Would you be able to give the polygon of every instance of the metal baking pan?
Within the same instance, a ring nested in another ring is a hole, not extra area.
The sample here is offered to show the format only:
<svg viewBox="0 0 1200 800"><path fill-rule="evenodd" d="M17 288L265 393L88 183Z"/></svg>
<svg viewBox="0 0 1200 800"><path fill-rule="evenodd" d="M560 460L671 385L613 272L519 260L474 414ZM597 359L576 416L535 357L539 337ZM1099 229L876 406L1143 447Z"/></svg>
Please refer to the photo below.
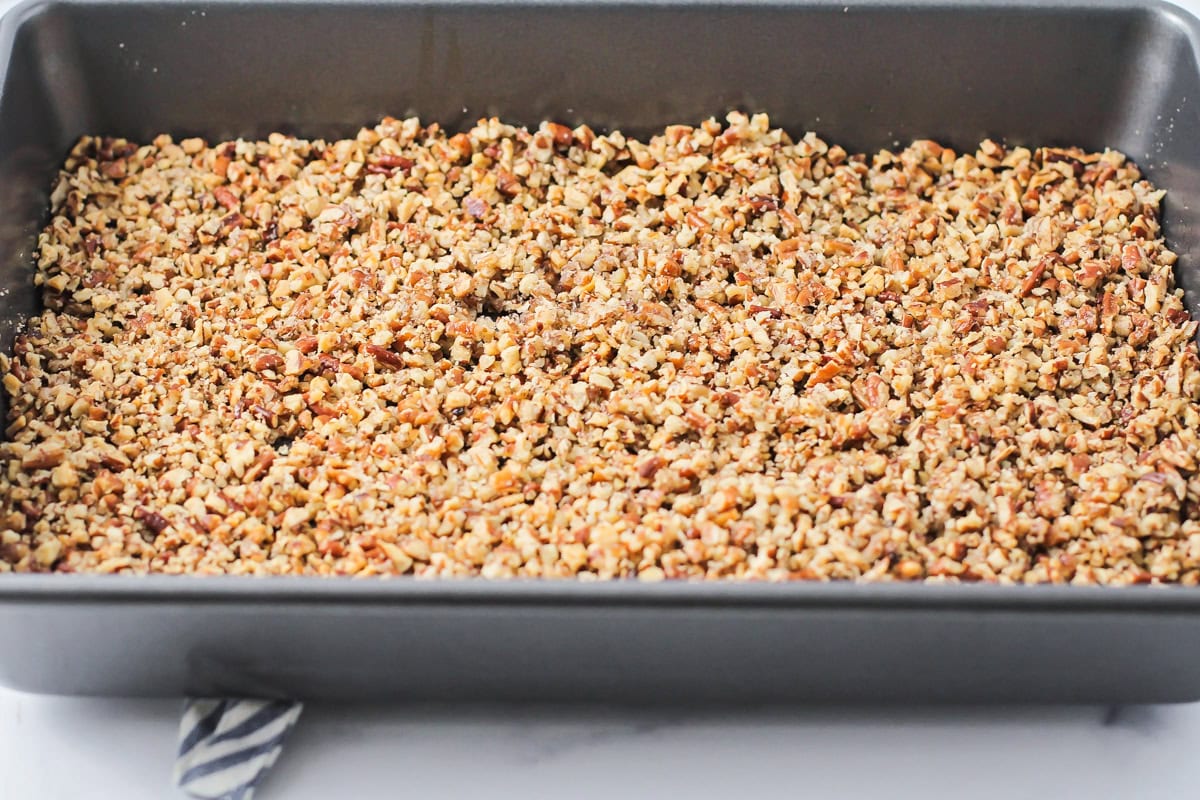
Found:
<svg viewBox="0 0 1200 800"><path fill-rule="evenodd" d="M161 131L206 137L259 136L278 129L314 136L346 135L386 114L415 113L453 128L493 112L520 124L548 118L644 133L672 122L694 122L729 109L764 110L793 133L813 129L847 147L864 151L923 136L970 147L988 135L1015 143L1114 146L1133 156L1167 194L1166 236L1181 256L1177 270L1191 312L1200 311L1200 23L1161 3L816 1L708 2L457 3L446 0L185 3L54 1L23 3L0 22L0 346L8 348L14 328L36 308L30 261L54 170L76 137L88 131L145 140ZM0 579L0 683L35 692L133 695L204 694L440 700L599 700L613 702L957 701L1096 702L1180 701L1200 698L1200 591L1184 589L815 584L601 583L2 575Z"/></svg>

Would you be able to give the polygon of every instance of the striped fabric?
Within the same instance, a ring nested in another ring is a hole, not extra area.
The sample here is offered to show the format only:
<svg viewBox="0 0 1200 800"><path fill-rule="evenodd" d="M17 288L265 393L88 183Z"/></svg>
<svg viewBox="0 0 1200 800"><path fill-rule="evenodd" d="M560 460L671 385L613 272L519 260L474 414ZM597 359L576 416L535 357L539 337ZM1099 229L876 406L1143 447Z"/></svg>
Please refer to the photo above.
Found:
<svg viewBox="0 0 1200 800"><path fill-rule="evenodd" d="M269 771L281 752L284 743L302 711L302 703L286 701L190 699L186 702L179 734L180 739L174 774L176 784L189 796L203 800L250 800L257 786Z"/></svg>

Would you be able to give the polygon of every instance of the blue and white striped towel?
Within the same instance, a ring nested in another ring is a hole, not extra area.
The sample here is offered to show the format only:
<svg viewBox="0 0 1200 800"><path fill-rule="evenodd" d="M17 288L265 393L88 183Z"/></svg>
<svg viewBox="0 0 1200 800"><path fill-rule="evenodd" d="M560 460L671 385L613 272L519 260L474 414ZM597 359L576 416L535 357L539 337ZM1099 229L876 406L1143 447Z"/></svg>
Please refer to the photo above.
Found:
<svg viewBox="0 0 1200 800"><path fill-rule="evenodd" d="M179 733L179 744L174 773L176 783L188 796L202 800L251 800L255 789L270 770L281 752L286 739L299 717L303 707L301 703L289 701L190 699L186 702Z"/></svg>

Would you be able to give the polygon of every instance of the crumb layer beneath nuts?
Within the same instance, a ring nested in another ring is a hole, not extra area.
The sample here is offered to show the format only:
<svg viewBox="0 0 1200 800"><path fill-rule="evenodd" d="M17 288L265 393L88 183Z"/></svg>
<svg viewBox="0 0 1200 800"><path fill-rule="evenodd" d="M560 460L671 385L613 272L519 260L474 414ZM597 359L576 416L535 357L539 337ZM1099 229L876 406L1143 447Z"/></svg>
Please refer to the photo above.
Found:
<svg viewBox="0 0 1200 800"><path fill-rule="evenodd" d="M463 135L392 118L337 143L283 137L223 143L83 139L69 156L52 197L52 219L40 238L36 276L46 306L1 365L12 408L0 454L0 571L451 575L1143 583L1200 581L1200 362L1158 222L1161 196L1120 153L982 145L962 155L928 141L872 156L852 155L809 134L795 141L760 116L731 115L726 122L670 127L646 142L547 123L532 132L489 119Z"/></svg>

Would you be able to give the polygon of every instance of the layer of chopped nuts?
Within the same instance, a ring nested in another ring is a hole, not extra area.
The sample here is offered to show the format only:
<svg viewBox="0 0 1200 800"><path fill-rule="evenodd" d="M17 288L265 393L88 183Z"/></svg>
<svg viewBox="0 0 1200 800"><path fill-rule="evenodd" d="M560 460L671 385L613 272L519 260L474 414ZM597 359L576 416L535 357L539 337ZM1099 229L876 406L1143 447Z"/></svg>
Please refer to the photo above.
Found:
<svg viewBox="0 0 1200 800"><path fill-rule="evenodd" d="M458 135L392 118L337 143L284 137L222 143L83 139L71 153L52 196L52 220L41 236L36 277L46 304L2 364L12 410L0 458L0 570L199 573L870 579L1131 583L1200 581L1200 361L1158 223L1161 195L1120 153L983 144L962 156L927 140L870 157L770 128L766 116L729 115L727 125L671 126L647 142L549 123L532 132L489 119Z"/></svg>

